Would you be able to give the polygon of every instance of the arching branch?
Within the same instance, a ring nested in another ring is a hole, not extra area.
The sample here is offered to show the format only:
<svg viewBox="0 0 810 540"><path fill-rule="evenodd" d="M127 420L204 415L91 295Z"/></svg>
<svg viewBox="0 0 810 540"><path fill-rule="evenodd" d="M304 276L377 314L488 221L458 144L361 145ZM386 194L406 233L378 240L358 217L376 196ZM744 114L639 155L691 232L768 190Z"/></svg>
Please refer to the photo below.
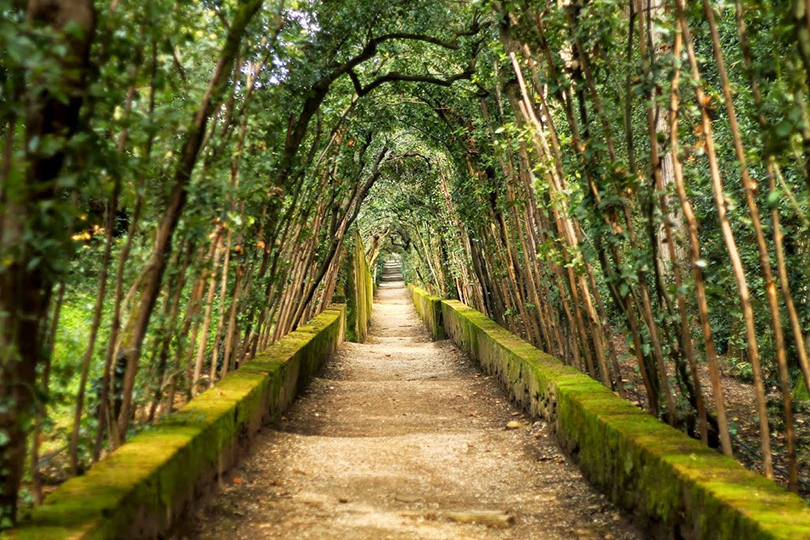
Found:
<svg viewBox="0 0 810 540"><path fill-rule="evenodd" d="M297 119L291 117L283 155L280 161L280 170L277 180L277 185L285 185L294 163L294 159L305 136L311 119L327 95L333 82L345 74L350 74L356 89L360 81L352 74L355 68L376 55L380 44L388 41L399 40L420 41L437 45L450 49L458 49L458 37L476 35L483 27L476 17L469 28L454 33L453 38L448 41L426 35L407 33L389 33L370 39L357 55L342 63L332 63L330 72L326 74L311 87L311 92L305 101ZM470 79L472 73L465 72L445 80L424 76L409 76L392 72L371 83L365 89L360 85L362 91L359 95L365 95L385 82L396 80L405 80L427 82L448 86L456 80ZM419 79L408 77L424 77Z"/></svg>
<svg viewBox="0 0 810 540"><path fill-rule="evenodd" d="M481 24L476 21L467 29L462 31L456 32L451 40L444 40L434 37L422 34L410 33L402 33L404 32L386 34L373 39L369 42L378 45L386 41L397 40L404 40L419 41L436 45L448 49L457 50L459 47L458 37L471 36L477 34L481 29Z"/></svg>
<svg viewBox="0 0 810 540"><path fill-rule="evenodd" d="M447 87L451 86L455 82L461 80L470 80L474 72L470 67L467 70L444 79L439 78L428 75L409 75L394 71L388 73L377 78L367 85L363 87L356 73L352 70L348 71L351 79L358 96L363 97L385 83L397 81L410 82L422 82Z"/></svg>

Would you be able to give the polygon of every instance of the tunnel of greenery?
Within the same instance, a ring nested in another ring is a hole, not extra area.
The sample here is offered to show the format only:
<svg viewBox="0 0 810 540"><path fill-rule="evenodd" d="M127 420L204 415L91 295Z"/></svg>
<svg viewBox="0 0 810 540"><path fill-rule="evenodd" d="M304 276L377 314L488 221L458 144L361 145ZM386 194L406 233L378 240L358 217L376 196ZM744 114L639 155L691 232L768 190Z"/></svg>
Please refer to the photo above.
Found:
<svg viewBox="0 0 810 540"><path fill-rule="evenodd" d="M556 0L503 2L486 0L224 0L182 1L4 0L0 5L0 494L0 530L15 521L19 509L39 504L54 485L83 472L118 446L328 307L346 286L345 260L363 244L370 269L398 257L407 280L438 296L459 299L541 349L574 366L662 420L806 496L810 494L810 415L808 201L810 194L810 24L804 0Z"/></svg>

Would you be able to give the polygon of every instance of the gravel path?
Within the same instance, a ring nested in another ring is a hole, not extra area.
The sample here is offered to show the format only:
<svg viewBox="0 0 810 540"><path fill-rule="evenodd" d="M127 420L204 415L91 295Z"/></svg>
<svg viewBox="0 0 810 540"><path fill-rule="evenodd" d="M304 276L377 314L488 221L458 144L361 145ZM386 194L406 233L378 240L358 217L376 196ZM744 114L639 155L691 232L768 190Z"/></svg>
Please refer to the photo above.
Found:
<svg viewBox="0 0 810 540"><path fill-rule="evenodd" d="M448 341L432 343L416 314L401 281L385 281L378 291L369 338L366 344L345 343L329 365L288 412L279 425L260 434L250 454L224 479L221 490L200 503L174 538L216 539L303 538L377 539L382 538L444 538L643 539L625 517L584 481L578 468L563 456L543 423L531 424L513 408L493 381L477 372L467 357Z"/></svg>

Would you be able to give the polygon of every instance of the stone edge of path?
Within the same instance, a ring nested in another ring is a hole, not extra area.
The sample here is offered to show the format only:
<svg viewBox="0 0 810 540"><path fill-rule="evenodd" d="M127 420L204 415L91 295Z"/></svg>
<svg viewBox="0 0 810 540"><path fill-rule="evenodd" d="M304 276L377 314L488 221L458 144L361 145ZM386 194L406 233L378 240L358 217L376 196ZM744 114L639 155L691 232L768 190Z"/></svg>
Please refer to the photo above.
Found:
<svg viewBox="0 0 810 540"><path fill-rule="evenodd" d="M333 306L285 337L174 413L168 415L155 427L141 433L91 468L86 475L69 480L48 496L44 504L25 515L18 528L8 531L3 538L18 539L157 538L173 527L191 502L208 491L225 471L234 465L261 427L279 416L292 402L297 394L319 370L344 339L345 325L345 306Z"/></svg>
<svg viewBox="0 0 810 540"><path fill-rule="evenodd" d="M657 538L718 539L810 539L810 510L802 499L774 483L647 414L594 380L525 342L479 312L458 301L437 298L416 287L410 286L417 311L433 333L435 325L441 325L445 333L489 374L496 376L514 401L534 417L543 417L553 426L563 450L575 459L587 479L615 503L631 513L642 527Z"/></svg>
<svg viewBox="0 0 810 540"><path fill-rule="evenodd" d="M431 295L426 291L410 284L407 285L412 294L415 308L419 316L426 325L429 332L433 340L441 340L446 338L443 323L442 324L441 298L436 296Z"/></svg>

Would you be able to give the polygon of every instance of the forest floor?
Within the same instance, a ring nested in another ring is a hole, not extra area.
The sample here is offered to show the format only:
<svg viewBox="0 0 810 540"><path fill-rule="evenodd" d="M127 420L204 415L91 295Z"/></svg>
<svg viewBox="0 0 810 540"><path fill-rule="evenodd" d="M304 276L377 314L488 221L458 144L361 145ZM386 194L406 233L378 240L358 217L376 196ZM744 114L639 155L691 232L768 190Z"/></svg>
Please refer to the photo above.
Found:
<svg viewBox="0 0 810 540"><path fill-rule="evenodd" d="M467 357L448 341L432 343L417 316L402 282L385 282L379 289L367 344L345 343L326 368L275 427L259 434L249 455L223 479L218 490L197 505L173 538L247 538L452 538L643 539L629 520L584 480L577 466L562 454L547 426L540 422L531 423L511 405L495 381L478 372Z"/></svg>

